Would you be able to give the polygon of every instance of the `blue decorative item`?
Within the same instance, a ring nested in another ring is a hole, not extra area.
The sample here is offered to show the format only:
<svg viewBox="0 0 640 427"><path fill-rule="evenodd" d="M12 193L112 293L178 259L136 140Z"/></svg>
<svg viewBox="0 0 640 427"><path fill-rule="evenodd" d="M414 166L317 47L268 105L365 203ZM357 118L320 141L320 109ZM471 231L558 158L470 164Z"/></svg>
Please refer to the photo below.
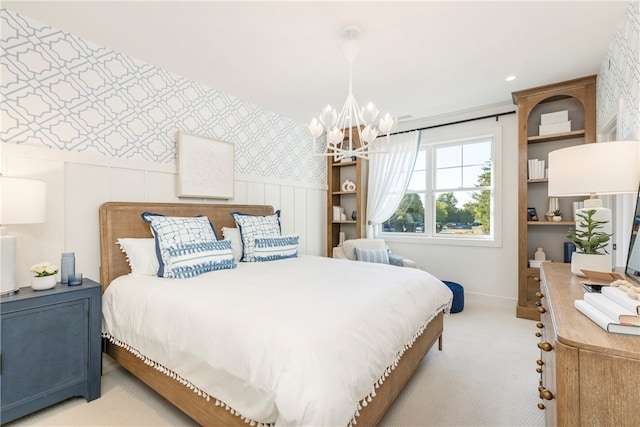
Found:
<svg viewBox="0 0 640 427"><path fill-rule="evenodd" d="M464 305L464 290L463 286L457 283L449 281L443 281L443 283L449 287L453 293L453 301L450 313L457 313L463 311Z"/></svg>
<svg viewBox="0 0 640 427"><path fill-rule="evenodd" d="M63 253L61 260L61 284L69 284L69 275L75 275L75 256L73 252Z"/></svg>

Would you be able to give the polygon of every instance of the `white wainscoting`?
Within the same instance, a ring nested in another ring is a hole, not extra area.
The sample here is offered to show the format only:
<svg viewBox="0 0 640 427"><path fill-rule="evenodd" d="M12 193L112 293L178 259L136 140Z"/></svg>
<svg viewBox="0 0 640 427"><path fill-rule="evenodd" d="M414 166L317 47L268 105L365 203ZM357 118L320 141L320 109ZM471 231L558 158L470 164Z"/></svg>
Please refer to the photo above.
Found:
<svg viewBox="0 0 640 427"><path fill-rule="evenodd" d="M7 176L31 178L47 182L46 224L7 226L9 233L18 237L17 262L17 278L19 286L30 286L29 266L44 260L59 264L62 252L76 252L76 271L84 273L85 277L99 281L99 241L98 208L105 201L145 201L201 203L268 204L281 211L282 234L298 233L300 237L299 251L303 254L324 255L326 227L324 217L326 210L326 186L315 184L282 181L257 177L236 175L234 199L228 200L177 198L175 165L149 163L104 157L88 154L6 143L0 143L3 172Z"/></svg>

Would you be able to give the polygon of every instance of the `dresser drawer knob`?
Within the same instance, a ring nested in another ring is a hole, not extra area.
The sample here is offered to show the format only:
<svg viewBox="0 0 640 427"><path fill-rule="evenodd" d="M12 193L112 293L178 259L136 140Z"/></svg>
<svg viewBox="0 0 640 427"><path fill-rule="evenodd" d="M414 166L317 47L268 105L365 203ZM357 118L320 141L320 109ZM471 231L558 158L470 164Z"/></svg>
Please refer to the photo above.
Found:
<svg viewBox="0 0 640 427"><path fill-rule="evenodd" d="M540 282L540 278L536 276L532 279L536 282Z"/></svg>
<svg viewBox="0 0 640 427"><path fill-rule="evenodd" d="M539 307L538 306L537 311L542 314L546 313L546 309L543 307Z"/></svg>
<svg viewBox="0 0 640 427"><path fill-rule="evenodd" d="M537 373L541 374L543 372L542 368L537 368L536 371Z"/></svg>
<svg viewBox="0 0 640 427"><path fill-rule="evenodd" d="M539 291L535 293L536 297L540 299L544 297L544 295L540 292Z"/></svg>
<svg viewBox="0 0 640 427"><path fill-rule="evenodd" d="M548 352L552 350L553 350L553 346L549 343L547 342L537 343L538 348L539 348L544 351Z"/></svg>
<svg viewBox="0 0 640 427"><path fill-rule="evenodd" d="M539 338L543 336L542 335L540 332L536 332L535 335L535 336Z"/></svg>
<svg viewBox="0 0 640 427"><path fill-rule="evenodd" d="M548 390L544 390L540 392L540 396L544 399L546 400L550 400L554 399L554 397L553 393Z"/></svg>
<svg viewBox="0 0 640 427"><path fill-rule="evenodd" d="M541 410L544 410L545 409L545 405L542 403L538 403L537 407Z"/></svg>
<svg viewBox="0 0 640 427"><path fill-rule="evenodd" d="M536 325L536 326L538 329L542 329L544 328L544 324L543 324L539 322Z"/></svg>
<svg viewBox="0 0 640 427"><path fill-rule="evenodd" d="M542 359L539 359L536 361L537 365L542 366L544 365L544 363Z"/></svg>

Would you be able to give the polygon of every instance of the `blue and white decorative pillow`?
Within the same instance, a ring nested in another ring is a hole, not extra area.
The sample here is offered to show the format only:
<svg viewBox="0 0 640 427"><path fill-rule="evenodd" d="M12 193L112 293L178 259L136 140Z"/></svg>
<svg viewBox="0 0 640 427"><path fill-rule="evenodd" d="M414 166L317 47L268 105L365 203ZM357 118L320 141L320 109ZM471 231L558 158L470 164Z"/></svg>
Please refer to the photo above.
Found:
<svg viewBox="0 0 640 427"><path fill-rule="evenodd" d="M280 214L279 210L273 214L261 216L246 214L239 212L235 212L231 213L240 231L243 247L243 253L241 261L247 262L251 262L255 261L254 251L255 247L255 239L259 237L281 237Z"/></svg>
<svg viewBox="0 0 640 427"><path fill-rule="evenodd" d="M288 258L297 257L299 237L298 235L289 235L291 236L271 237L260 237L255 239L254 257L256 262L261 262L270 261Z"/></svg>
<svg viewBox="0 0 640 427"><path fill-rule="evenodd" d="M153 234L155 238L156 254L158 258L159 266L157 275L160 277L173 277L169 265L169 255L168 248L185 244L217 241L217 237L212 225L206 216L186 217L174 217L148 212L144 212L142 215L143 220L149 223Z"/></svg>
<svg viewBox="0 0 640 427"><path fill-rule="evenodd" d="M361 261L374 263L378 263L389 264L389 257L387 249L363 249L355 247L356 260Z"/></svg>
<svg viewBox="0 0 640 427"><path fill-rule="evenodd" d="M193 277L207 272L224 269L232 269L236 267L235 261L229 240L198 243L180 244L168 248L169 258L169 270L172 277L179 279Z"/></svg>

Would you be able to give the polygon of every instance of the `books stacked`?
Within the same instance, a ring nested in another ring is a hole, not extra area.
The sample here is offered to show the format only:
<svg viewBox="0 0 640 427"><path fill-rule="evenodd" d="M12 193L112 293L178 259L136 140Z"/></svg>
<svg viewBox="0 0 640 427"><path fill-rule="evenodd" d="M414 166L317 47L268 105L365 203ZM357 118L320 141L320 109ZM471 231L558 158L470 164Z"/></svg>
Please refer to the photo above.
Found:
<svg viewBox="0 0 640 427"><path fill-rule="evenodd" d="M533 159L528 159L528 179L543 179L546 177L545 170L545 160Z"/></svg>
<svg viewBox="0 0 640 427"><path fill-rule="evenodd" d="M608 286L603 286L600 293L585 293L583 300L576 300L574 303L575 307L582 313L605 330L612 333L632 335L640 336L640 301L632 299L623 291L616 287Z"/></svg>

